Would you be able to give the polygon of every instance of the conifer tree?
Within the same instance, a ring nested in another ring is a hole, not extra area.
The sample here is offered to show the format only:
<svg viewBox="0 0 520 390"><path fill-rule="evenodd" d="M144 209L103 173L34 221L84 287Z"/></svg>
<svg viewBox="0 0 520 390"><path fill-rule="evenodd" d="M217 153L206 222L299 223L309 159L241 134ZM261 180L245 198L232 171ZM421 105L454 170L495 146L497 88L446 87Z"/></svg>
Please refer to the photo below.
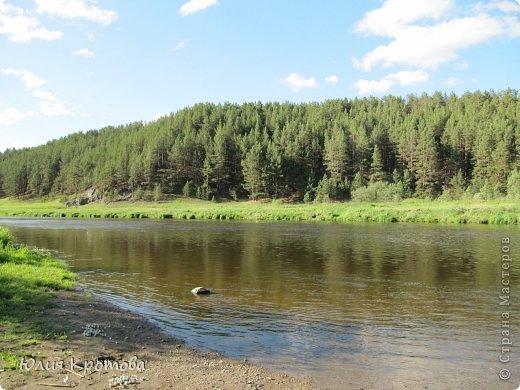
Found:
<svg viewBox="0 0 520 390"><path fill-rule="evenodd" d="M330 177L337 180L342 180L345 175L346 169L347 158L346 139L343 130L338 127L334 127L330 136L325 139L324 162Z"/></svg>
<svg viewBox="0 0 520 390"><path fill-rule="evenodd" d="M377 144L374 148L374 151L372 157L370 180L371 183L385 181L386 177L384 170L380 152Z"/></svg>
<svg viewBox="0 0 520 390"><path fill-rule="evenodd" d="M260 144L255 144L246 154L246 155L242 162L243 170L244 183L243 185L245 190L249 192L251 199L255 200L264 195L265 185L264 158L262 149Z"/></svg>

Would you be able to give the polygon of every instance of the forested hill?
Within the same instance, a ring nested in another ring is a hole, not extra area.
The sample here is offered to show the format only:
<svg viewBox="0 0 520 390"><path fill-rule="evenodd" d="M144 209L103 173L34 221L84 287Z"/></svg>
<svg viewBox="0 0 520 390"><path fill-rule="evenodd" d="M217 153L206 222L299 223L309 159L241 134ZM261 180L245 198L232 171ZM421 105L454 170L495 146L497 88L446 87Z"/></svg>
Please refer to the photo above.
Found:
<svg viewBox="0 0 520 390"><path fill-rule="evenodd" d="M480 197L515 196L520 182L519 168L520 142L520 103L517 91L509 90L502 92L478 92L447 96L440 93L419 96L332 100L321 103L294 104L290 103L210 104L199 104L150 123L137 123L74 134L38 147L6 151L0 155L0 196L32 198L79 194L89 189L97 189L97 193L110 199L122 197L137 199L153 193L157 199L167 194L176 194L206 199L280 197L301 200L349 199L371 189L380 192L380 198L476 196Z"/></svg>

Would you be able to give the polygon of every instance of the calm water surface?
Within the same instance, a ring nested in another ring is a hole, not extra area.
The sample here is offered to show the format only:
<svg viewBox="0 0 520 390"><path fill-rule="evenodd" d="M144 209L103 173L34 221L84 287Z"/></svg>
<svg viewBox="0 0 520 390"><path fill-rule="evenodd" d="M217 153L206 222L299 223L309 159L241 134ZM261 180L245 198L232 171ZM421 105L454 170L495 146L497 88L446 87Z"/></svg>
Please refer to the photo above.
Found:
<svg viewBox="0 0 520 390"><path fill-rule="evenodd" d="M320 385L335 388L361 387L400 388L516 388L520 380L520 351L515 346L509 366L499 364L501 314L504 308L499 306L501 267L501 238L508 237L519 261L513 264L510 280L514 305L509 308L519 327L520 228L516 227L417 225L350 225L307 223L261 223L71 220L1 218L0 224L9 227L18 241L55 250L80 274L87 289L124 307L139 312L195 347L220 351L227 355L314 377ZM197 286L207 286L218 294L196 298L188 291ZM513 376L509 383L501 383L497 374L503 367L511 369Z"/></svg>

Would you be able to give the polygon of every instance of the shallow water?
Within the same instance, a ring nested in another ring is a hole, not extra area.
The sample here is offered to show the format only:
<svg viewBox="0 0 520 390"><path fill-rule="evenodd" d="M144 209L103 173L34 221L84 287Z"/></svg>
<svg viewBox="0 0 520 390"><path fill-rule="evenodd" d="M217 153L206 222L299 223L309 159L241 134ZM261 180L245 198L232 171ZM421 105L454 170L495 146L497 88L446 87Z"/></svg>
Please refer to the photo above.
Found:
<svg viewBox="0 0 520 390"><path fill-rule="evenodd" d="M511 363L505 365L498 362L501 338L501 314L505 308L499 305L501 274L501 239L510 238L512 253L520 253L520 228L512 227L379 224L347 225L320 223L258 223L179 221L122 221L1 218L0 224L9 227L18 241L55 250L81 275L87 289L120 305L143 314L195 347L220 351L227 355L314 377L320 385L335 388L359 386L393 388L479 388L515 388L520 382L520 351L514 346ZM520 262L513 262L510 279L514 306L507 309L519 318ZM195 286L207 286L217 294L195 297L189 292ZM502 368L511 369L513 377L506 383L499 381L497 373Z"/></svg>

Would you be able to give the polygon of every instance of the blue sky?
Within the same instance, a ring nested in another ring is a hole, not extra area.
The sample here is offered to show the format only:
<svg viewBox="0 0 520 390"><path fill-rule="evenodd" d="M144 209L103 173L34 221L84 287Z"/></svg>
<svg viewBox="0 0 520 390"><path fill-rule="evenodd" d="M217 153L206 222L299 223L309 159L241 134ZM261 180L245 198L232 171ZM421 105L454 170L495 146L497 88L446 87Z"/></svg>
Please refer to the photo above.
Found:
<svg viewBox="0 0 520 390"><path fill-rule="evenodd" d="M461 93L476 90L520 88L520 0L368 0L364 1L344 0L156 0L152 1L100 0L0 0L0 151L13 147L34 146L76 131L83 131L140 120L148 121L198 102L293 101L321 101L332 98L417 94L436 91Z"/></svg>

